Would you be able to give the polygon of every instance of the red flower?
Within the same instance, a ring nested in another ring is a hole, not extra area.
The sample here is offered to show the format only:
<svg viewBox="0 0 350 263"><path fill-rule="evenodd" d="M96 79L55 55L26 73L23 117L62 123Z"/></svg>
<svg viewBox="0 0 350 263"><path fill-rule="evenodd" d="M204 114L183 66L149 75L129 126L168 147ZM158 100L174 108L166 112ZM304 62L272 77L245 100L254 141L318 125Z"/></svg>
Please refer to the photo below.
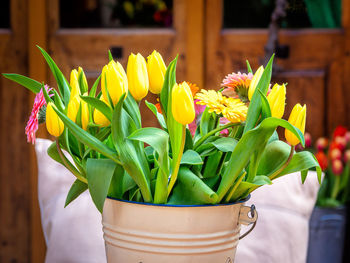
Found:
<svg viewBox="0 0 350 263"><path fill-rule="evenodd" d="M335 138L339 136L343 137L343 135L344 137L347 131L346 127L342 126L338 125L340 126L337 126L335 130L334 129L333 138Z"/></svg>
<svg viewBox="0 0 350 263"><path fill-rule="evenodd" d="M326 154L324 152L320 151L321 152L318 152L315 156L320 166L323 171L327 169L328 165L328 160Z"/></svg>
<svg viewBox="0 0 350 263"><path fill-rule="evenodd" d="M338 150L343 151L345 149L345 145L339 143L335 141L332 141L331 145L330 143L329 151L331 151L335 149L340 149Z"/></svg>

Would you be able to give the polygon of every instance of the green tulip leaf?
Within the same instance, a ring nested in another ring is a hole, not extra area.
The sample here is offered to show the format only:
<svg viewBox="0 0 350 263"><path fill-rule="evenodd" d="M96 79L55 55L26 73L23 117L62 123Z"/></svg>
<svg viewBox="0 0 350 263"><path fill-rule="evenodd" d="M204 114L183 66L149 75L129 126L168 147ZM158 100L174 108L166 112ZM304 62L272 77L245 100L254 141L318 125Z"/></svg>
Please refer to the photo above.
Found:
<svg viewBox="0 0 350 263"><path fill-rule="evenodd" d="M113 112L112 110L106 103L99 99L93 97L85 96L80 96L82 100L83 100L94 108L101 112L110 122L112 119Z"/></svg>
<svg viewBox="0 0 350 263"><path fill-rule="evenodd" d="M135 131L130 135L129 135L128 139L141 141L148 144L158 153L158 157L156 160L159 166L159 169L157 173L157 177L155 189L154 202L157 203L166 203L168 190L167 187L169 172L169 163L170 159L168 153L169 135L164 131L157 128L150 127L146 128L142 128Z"/></svg>
<svg viewBox="0 0 350 263"><path fill-rule="evenodd" d="M124 186L123 184L124 182L125 171L121 165L116 165L108 191L108 195L106 196L114 198L122 199L124 192L123 190Z"/></svg>
<svg viewBox="0 0 350 263"><path fill-rule="evenodd" d="M181 159L181 164L195 165L199 165L203 164L203 161L200 155L196 152L192 150L187 150L183 155Z"/></svg>
<svg viewBox="0 0 350 263"><path fill-rule="evenodd" d="M234 139L229 137L220 137L220 138L210 143L220 151L225 152L232 152L236 146L238 142Z"/></svg>
<svg viewBox="0 0 350 263"><path fill-rule="evenodd" d="M271 174L280 168L287 160L291 150L291 146L286 143L282 141L277 140L267 144L267 145L263 153L260 161L259 164L257 172L258 175L269 175Z"/></svg>
<svg viewBox="0 0 350 263"><path fill-rule="evenodd" d="M253 73L252 69L248 60L246 60L247 69L248 73L252 73L253 75Z"/></svg>
<svg viewBox="0 0 350 263"><path fill-rule="evenodd" d="M77 197L88 189L88 185L85 183L77 179L76 179L72 185L70 189L66 198L65 205L65 207L69 205L72 201L74 201Z"/></svg>
<svg viewBox="0 0 350 263"><path fill-rule="evenodd" d="M37 46L41 52L50 68L57 83L60 93L63 98L64 104L67 105L68 105L70 97L70 88L68 83L66 79L56 64L53 60L45 50L38 46Z"/></svg>
<svg viewBox="0 0 350 263"><path fill-rule="evenodd" d="M234 192L230 200L230 202L234 202L245 198L252 192L261 186L268 184L268 185L272 184L271 180L266 176L256 176L253 183L249 182L242 181L238 186Z"/></svg>
<svg viewBox="0 0 350 263"><path fill-rule="evenodd" d="M92 97L96 97L96 94L97 88L101 78L101 75L99 75L99 76L95 81L89 93L89 96Z"/></svg>
<svg viewBox="0 0 350 263"><path fill-rule="evenodd" d="M42 87L42 83L27 77L19 74L9 73L4 73L3 76L8 79L13 81L23 86L29 90L36 94L39 93Z"/></svg>
<svg viewBox="0 0 350 263"><path fill-rule="evenodd" d="M215 153L207 157L205 164L203 166L202 171L203 178L207 178L212 177L217 175L219 166L219 163L223 154L223 152L219 151L215 151Z"/></svg>
<svg viewBox="0 0 350 263"><path fill-rule="evenodd" d="M311 152L307 151L304 151L294 154L292 159L286 168L278 175L273 179L275 179L280 177L284 175L300 171L308 170L312 168L316 168L316 170L318 178L319 183L321 183L322 170L321 169L317 160ZM305 172L301 175L303 175L302 180L304 182L306 177Z"/></svg>
<svg viewBox="0 0 350 263"><path fill-rule="evenodd" d="M179 171L177 183L174 187L172 195L170 196L168 204L181 205L197 205L212 204L216 204L218 198L215 192L210 188L198 177L187 167L181 167Z"/></svg>
<svg viewBox="0 0 350 263"><path fill-rule="evenodd" d="M266 96L262 92L262 91L258 89L258 91L260 95L261 99L262 111L262 120L264 119L272 116L271 113L271 111L269 103Z"/></svg>
<svg viewBox="0 0 350 263"><path fill-rule="evenodd" d="M303 135L300 130L295 127L285 120L272 117L264 119L256 128L251 130L244 134L237 144L231 155L229 162L226 168L221 182L219 188L217 192L220 202L237 178L243 169L245 168L254 152L263 150L269 139L273 134L277 127L280 126L285 128L289 130L304 144L304 139Z"/></svg>
<svg viewBox="0 0 350 263"><path fill-rule="evenodd" d="M53 108L65 125L76 138L82 143L94 150L102 154L112 160L118 163L120 163L120 162L116 153L116 152L111 149L95 137L90 134L84 130L68 118L65 114L61 112L55 107L53 107Z"/></svg>
<svg viewBox="0 0 350 263"><path fill-rule="evenodd" d="M123 106L126 94L123 94L114 109L112 121L112 128L111 126L113 144L119 153L119 157L123 167L126 171L133 179L140 189L143 198L145 202L152 202L152 198L150 186L150 178L145 173L149 167L147 161L145 157L145 163L141 163L139 156L136 150L135 145L132 141L125 138L128 136L135 130L135 127L131 127L130 125L135 126L131 118L127 112L123 110ZM143 150L142 149L142 154L145 156Z"/></svg>
<svg viewBox="0 0 350 263"><path fill-rule="evenodd" d="M274 55L272 55L272 56L267 64L257 85L255 90L248 108L247 118L246 119L246 123L243 134L244 134L255 127L255 126L258 121L262 108L262 104L261 97L258 91L259 89L264 95L268 93L267 92L270 84L272 72L272 65L274 57Z"/></svg>
<svg viewBox="0 0 350 263"><path fill-rule="evenodd" d="M89 191L92 199L94 203L98 210L102 213L105 200L107 196L115 169L117 164L111 160L107 159L91 159L89 158L86 164L87 176Z"/></svg>
<svg viewBox="0 0 350 263"><path fill-rule="evenodd" d="M166 130L166 125L163 115L158 112L157 107L153 104L149 102L146 99L145 103L146 105L152 112L156 117L161 127L165 130Z"/></svg>
<svg viewBox="0 0 350 263"><path fill-rule="evenodd" d="M217 115L214 113L209 113L209 107L206 107L202 114L200 122L200 134L202 137L207 134L211 131L216 128L216 123Z"/></svg>

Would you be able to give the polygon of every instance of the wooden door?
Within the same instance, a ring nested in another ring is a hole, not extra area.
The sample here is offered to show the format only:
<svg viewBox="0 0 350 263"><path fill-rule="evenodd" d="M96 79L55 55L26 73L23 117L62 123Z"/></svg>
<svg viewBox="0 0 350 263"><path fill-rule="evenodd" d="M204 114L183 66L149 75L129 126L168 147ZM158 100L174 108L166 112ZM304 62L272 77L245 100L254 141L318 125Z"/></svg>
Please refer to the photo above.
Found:
<svg viewBox="0 0 350 263"><path fill-rule="evenodd" d="M307 125L306 130L316 137L324 135L332 131L336 125L342 124L350 126L350 118L347 113L350 109L347 101L349 96L346 91L350 89L349 82L349 58L349 48L346 44L349 38L349 1L345 0L343 4L343 28L333 29L314 29L310 28L298 29L282 29L279 35L280 43L289 46L289 57L284 59L277 58L274 63L283 69L273 76L273 80L280 83L287 82L287 109L284 117L287 118L293 105L298 102L307 104ZM232 72L245 71L245 60L249 60L255 71L260 63L260 59L264 57L264 47L268 38L268 29L247 29L223 28L223 15L224 1L208 0L206 4L206 20L205 33L206 53L205 79L207 88L217 88L225 75ZM235 10L241 10L237 5Z"/></svg>
<svg viewBox="0 0 350 263"><path fill-rule="evenodd" d="M1 124L0 131L1 135L0 178L0 262L29 262L31 248L30 241L31 226L30 228L31 188L31 179L30 175L31 165L29 158L30 152L30 146L26 141L24 131L25 123L28 117L29 103L29 92L0 76ZM23 74L27 74L27 30L26 26L27 12L27 2L19 0L1 1L0 48L0 72L17 72Z"/></svg>

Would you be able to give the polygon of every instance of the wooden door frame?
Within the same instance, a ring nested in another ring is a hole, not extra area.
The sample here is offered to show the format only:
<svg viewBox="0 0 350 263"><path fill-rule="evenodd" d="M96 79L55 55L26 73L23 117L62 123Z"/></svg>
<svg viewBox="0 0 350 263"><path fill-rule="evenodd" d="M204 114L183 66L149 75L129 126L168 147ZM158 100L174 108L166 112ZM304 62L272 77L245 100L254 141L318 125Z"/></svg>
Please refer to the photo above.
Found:
<svg viewBox="0 0 350 263"><path fill-rule="evenodd" d="M350 111L350 106L347 102L350 98L350 92L345 92L350 86L350 78L345 76L350 76L350 0L343 0L342 9L342 28L336 29L302 29L290 30L292 29L281 30L280 35L280 42L300 47L299 49L292 49L291 51L294 61L291 63L302 69L322 69L328 71L324 71L327 86L336 86L326 91L324 104L326 111L324 114L325 134L330 134L336 125L346 125L350 127L350 116L346 113ZM236 71L245 69L245 59L249 58L253 68L257 68L260 63L259 58L263 57L264 53L263 48L267 40L267 29L222 29L222 19L215 19L208 21L211 17L222 17L223 1L207 0L205 8L206 25L205 26L205 41L206 45L205 52L205 82L207 88L218 87L222 78L229 73L217 68L228 68L226 62L232 65L232 69ZM306 43L310 42L311 38L320 43L319 48L308 52L302 52L302 48ZM234 60L224 58L229 57L230 53L236 52L238 58L241 53L249 56L247 57ZM288 64L282 60L278 60L280 64L288 69ZM229 43L229 49L221 48ZM221 77L217 72L222 72Z"/></svg>

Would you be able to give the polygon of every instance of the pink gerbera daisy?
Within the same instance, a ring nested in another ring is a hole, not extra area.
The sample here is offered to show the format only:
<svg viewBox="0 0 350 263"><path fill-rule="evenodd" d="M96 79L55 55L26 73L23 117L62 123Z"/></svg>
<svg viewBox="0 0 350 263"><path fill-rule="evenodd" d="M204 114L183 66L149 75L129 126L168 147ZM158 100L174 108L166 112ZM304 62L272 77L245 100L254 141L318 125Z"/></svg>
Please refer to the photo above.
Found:
<svg viewBox="0 0 350 263"><path fill-rule="evenodd" d="M39 122L38 119L39 112L44 105L46 105L46 102L42 90L40 90L40 91L36 96L34 101L33 108L25 129L25 132L27 136L27 142L31 142L33 144L35 143L35 139L36 139L35 135L38 129ZM48 93L51 89L47 86L49 85L45 85L45 88Z"/></svg>
<svg viewBox="0 0 350 263"><path fill-rule="evenodd" d="M227 75L224 79L221 85L222 87L226 87L227 88L223 90L222 94L228 97L239 98L245 103L248 99L248 92L250 83L253 77L253 73L244 74L246 73L237 72L239 73L232 73Z"/></svg>

